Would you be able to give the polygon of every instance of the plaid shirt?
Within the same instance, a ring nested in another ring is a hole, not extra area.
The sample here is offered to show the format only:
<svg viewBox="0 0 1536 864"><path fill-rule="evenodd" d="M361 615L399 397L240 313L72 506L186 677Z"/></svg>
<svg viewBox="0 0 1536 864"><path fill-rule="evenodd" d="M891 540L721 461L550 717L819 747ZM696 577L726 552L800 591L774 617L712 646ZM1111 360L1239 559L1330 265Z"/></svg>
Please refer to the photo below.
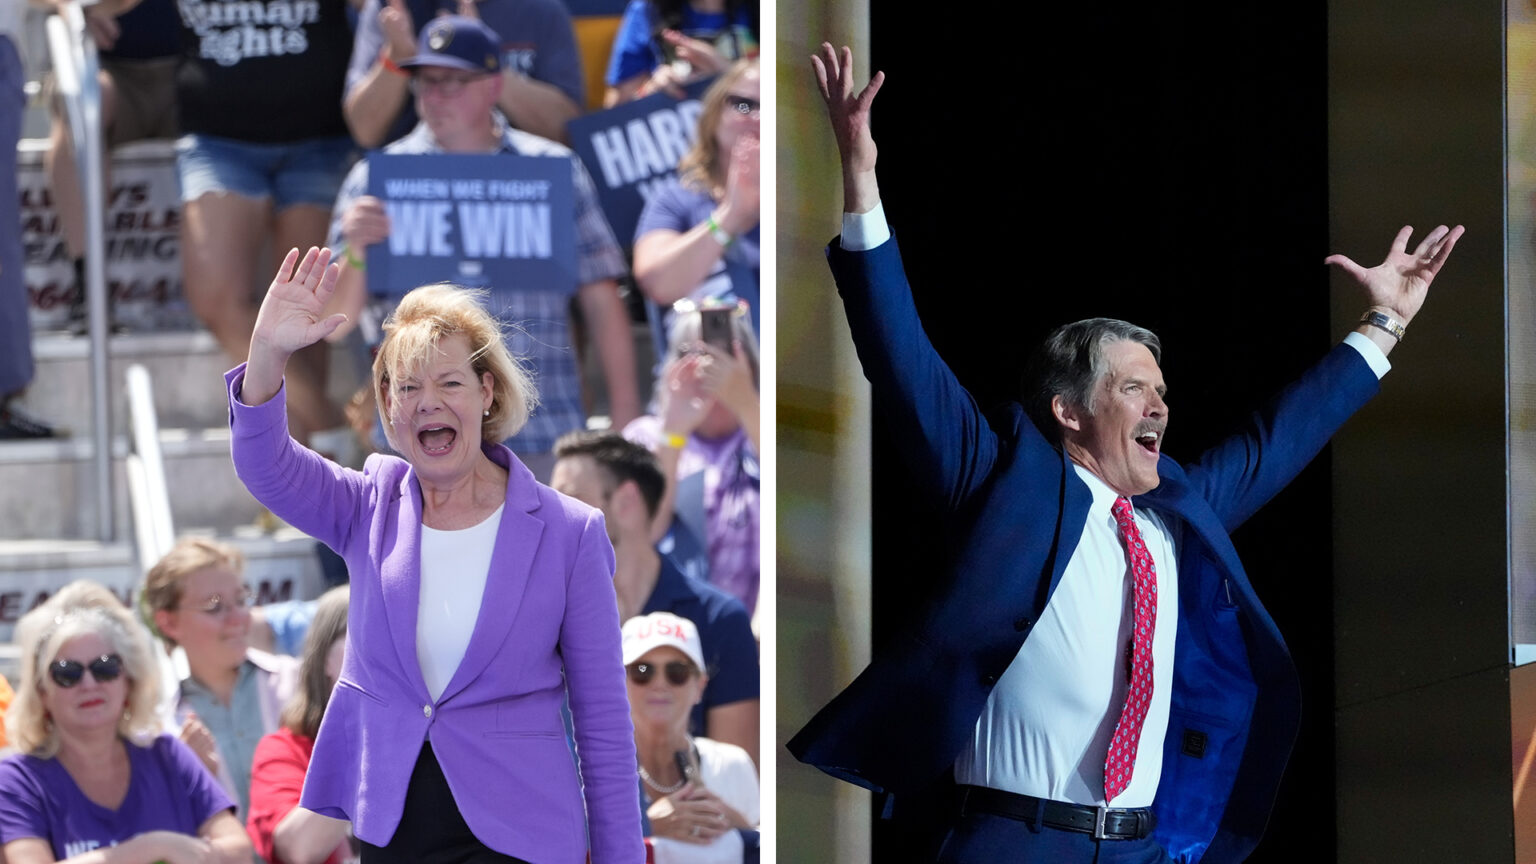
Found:
<svg viewBox="0 0 1536 864"><path fill-rule="evenodd" d="M490 287L488 299L489 311L502 320L509 350L527 365L539 388L541 402L522 431L504 443L516 452L530 454L549 452L559 435L586 425L581 398L581 378L569 323L570 304L579 284L534 290ZM567 158L572 166L578 279L581 285L622 277L627 272L623 254L601 209L591 177L575 153L558 143L509 127L499 114L494 114L501 140L500 153ZM333 211L328 241L333 250L343 245L342 217L356 199L368 193L368 165L366 159L355 165L344 181ZM370 301L360 323L366 341L373 347L381 339L380 325L395 306L396 298L370 293ZM423 121L409 134L383 149L388 154L427 154L444 152Z"/></svg>

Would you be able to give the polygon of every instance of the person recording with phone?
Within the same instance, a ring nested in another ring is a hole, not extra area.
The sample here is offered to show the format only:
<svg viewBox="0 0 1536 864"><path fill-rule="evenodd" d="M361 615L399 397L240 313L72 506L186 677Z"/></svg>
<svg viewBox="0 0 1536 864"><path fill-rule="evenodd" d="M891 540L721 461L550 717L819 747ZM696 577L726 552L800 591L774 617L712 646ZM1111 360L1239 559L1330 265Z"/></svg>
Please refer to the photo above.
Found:
<svg viewBox="0 0 1536 864"><path fill-rule="evenodd" d="M760 469L758 349L744 301L729 302L679 303L673 321L666 360L656 391L657 413L639 418L624 428L623 435L653 451L668 483L653 526L653 540L662 541L673 527L674 517L692 536L702 538L707 560L707 581L741 600L750 614L755 614L759 587Z"/></svg>
<svg viewBox="0 0 1536 864"><path fill-rule="evenodd" d="M699 634L692 622L664 611L628 619L623 626L622 646L631 715L634 727L642 803L651 827L646 836L656 864L736 864L755 852L760 798L757 773L748 752L734 745L688 734L690 711L701 700L708 678Z"/></svg>

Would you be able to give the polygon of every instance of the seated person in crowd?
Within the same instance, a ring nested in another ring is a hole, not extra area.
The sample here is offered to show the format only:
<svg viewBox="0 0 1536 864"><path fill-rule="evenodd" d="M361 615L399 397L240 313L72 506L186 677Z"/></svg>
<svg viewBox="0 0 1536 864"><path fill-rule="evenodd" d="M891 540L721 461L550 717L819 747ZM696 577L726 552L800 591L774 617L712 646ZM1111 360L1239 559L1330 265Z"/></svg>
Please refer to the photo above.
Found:
<svg viewBox="0 0 1536 864"><path fill-rule="evenodd" d="M586 426L576 352L571 348L570 309L573 292L595 343L607 385L610 417L617 428L640 414L628 313L618 292L617 279L625 273L624 258L597 200L594 184L578 157L561 145L509 127L496 108L503 85L498 49L501 39L478 19L450 16L430 20L419 36L420 54L403 62L412 76L421 123L408 136L384 148L387 154L489 153L568 159L573 173L577 285L491 286L487 293L488 309L498 320L516 323L520 329L507 331L508 346L539 383L541 402L521 432L506 443L541 482L548 478L553 444L559 434ZM397 301L369 282L364 268L367 248L388 238L392 227L383 200L368 194L368 160L352 169L335 204L329 244L347 261L334 295L335 309L362 323L365 341L375 345L381 337L377 327ZM458 275L445 266L444 279Z"/></svg>
<svg viewBox="0 0 1536 864"><path fill-rule="evenodd" d="M650 531L666 485L653 454L616 433L579 431L563 436L557 444L551 487L602 511L616 558L614 581L621 619L657 612L668 612L691 621L698 629L706 647L703 668L709 675L700 704L691 705L690 731L742 747L756 760L759 734L759 667L757 649L747 612L740 602L718 589L683 575L671 561L657 552Z"/></svg>
<svg viewBox="0 0 1536 864"><path fill-rule="evenodd" d="M642 800L650 827L647 840L656 864L739 864L751 854L755 861L759 812L759 781L753 760L741 747L688 733L690 709L701 701L708 679L699 632L690 621L662 611L629 619L623 626L622 657L626 667L631 718L634 726Z"/></svg>
<svg viewBox="0 0 1536 864"><path fill-rule="evenodd" d="M751 614L756 608L759 583L760 500L758 350L750 327L738 306L729 318L734 339L730 353L702 340L704 309L681 310L673 322L671 343L658 387L658 414L640 418L624 429L624 435L654 451L667 483L653 537L665 532L664 522L674 516L704 540L709 562L708 582L741 600Z"/></svg>
<svg viewBox="0 0 1536 864"><path fill-rule="evenodd" d="M759 331L760 105L760 73L757 59L737 61L704 95L694 144L679 162L677 178L662 182L649 196L636 225L634 244L634 277L645 296L659 357L667 351L666 334L672 325L673 305L682 300L743 299L751 310L753 332Z"/></svg>
<svg viewBox="0 0 1536 864"><path fill-rule="evenodd" d="M611 107L661 90L678 96L680 86L721 73L732 61L758 54L758 12L756 4L735 0L629 0L613 44L605 80L608 86L603 104Z"/></svg>
<svg viewBox="0 0 1536 864"><path fill-rule="evenodd" d="M580 113L584 90L580 58L569 13L562 0L366 0L359 14L343 104L345 118L356 142L366 148L380 147L404 136L418 123L418 113L409 94L410 73L404 63L420 53L416 34L431 18L450 13L480 18L498 35L502 85L496 105L514 128L556 141L566 140L566 124Z"/></svg>
<svg viewBox="0 0 1536 864"><path fill-rule="evenodd" d="M149 639L125 607L105 587L77 581L23 617L15 632L22 649L20 688L6 715L7 736L18 752L0 762L0 841L7 864L38 864L42 862L250 862L250 844L233 814L234 804L185 743L160 731L158 674Z"/></svg>
<svg viewBox="0 0 1536 864"><path fill-rule="evenodd" d="M275 655L249 648L246 641L251 624L250 593L243 583L244 557L237 548L209 539L190 537L181 539L147 574L141 595L144 617L169 650L183 649L189 673L175 690L175 716L181 735L238 806L237 814L242 820L248 811L251 768L257 741L278 728L281 710L294 693L299 677L299 661L291 656Z"/></svg>
<svg viewBox="0 0 1536 864"><path fill-rule="evenodd" d="M320 598L304 644L299 688L282 713L283 726L258 742L253 760L247 832L257 853L270 864L339 864L352 856L349 823L317 814L298 805L322 717L340 671L346 644L349 587L344 585L331 589Z"/></svg>

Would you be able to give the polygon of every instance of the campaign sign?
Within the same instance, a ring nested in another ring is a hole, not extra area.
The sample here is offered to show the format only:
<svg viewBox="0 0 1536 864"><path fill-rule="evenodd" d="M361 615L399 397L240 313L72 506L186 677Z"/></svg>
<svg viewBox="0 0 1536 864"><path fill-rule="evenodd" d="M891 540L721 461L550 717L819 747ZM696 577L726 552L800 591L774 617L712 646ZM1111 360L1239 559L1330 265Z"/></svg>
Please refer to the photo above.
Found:
<svg viewBox="0 0 1536 864"><path fill-rule="evenodd" d="M388 240L368 247L366 260L370 293L400 296L421 285L446 281L468 286L569 293L577 287L572 167L567 158L487 154L373 155L368 156L369 194L383 200L391 222Z"/></svg>
<svg viewBox="0 0 1536 864"><path fill-rule="evenodd" d="M661 92L608 110L582 116L569 122L567 129L572 147L584 162L595 183L603 210L620 244L630 247L639 216L654 187L675 176L678 162L692 146L702 105L699 98L714 79L689 84L681 101Z"/></svg>

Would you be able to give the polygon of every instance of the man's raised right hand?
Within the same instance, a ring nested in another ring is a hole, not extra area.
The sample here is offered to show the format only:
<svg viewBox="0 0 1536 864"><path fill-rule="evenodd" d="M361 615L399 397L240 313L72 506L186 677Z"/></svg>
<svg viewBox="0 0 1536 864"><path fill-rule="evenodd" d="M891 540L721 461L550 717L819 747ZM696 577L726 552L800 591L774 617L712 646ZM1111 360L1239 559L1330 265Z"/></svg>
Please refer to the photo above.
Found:
<svg viewBox="0 0 1536 864"><path fill-rule="evenodd" d="M877 151L870 129L869 120L872 103L884 80L884 72L876 72L865 87L855 95L852 50L845 45L839 52L829 43L823 43L819 54L811 58L819 90L827 107L828 115L839 150L844 178L844 212L866 213L878 203L879 196L874 173Z"/></svg>

